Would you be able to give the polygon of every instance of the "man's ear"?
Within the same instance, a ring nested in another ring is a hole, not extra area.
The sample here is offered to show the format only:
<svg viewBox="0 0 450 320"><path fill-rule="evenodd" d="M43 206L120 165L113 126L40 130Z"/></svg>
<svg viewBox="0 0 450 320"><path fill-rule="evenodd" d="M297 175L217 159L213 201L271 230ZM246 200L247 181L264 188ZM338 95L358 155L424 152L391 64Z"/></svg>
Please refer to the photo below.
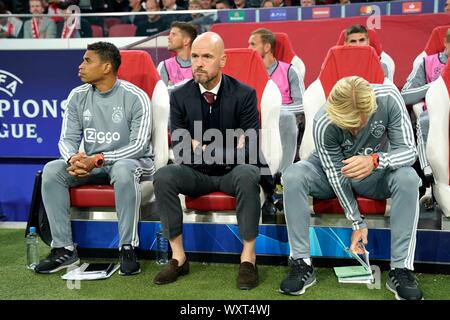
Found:
<svg viewBox="0 0 450 320"><path fill-rule="evenodd" d="M220 67L222 68L226 65L227 55L225 54L223 54L220 59Z"/></svg>
<svg viewBox="0 0 450 320"><path fill-rule="evenodd" d="M112 67L111 63L107 62L108 63L104 63L103 66L103 70L104 74L108 74L112 72Z"/></svg>
<svg viewBox="0 0 450 320"><path fill-rule="evenodd" d="M270 44L269 43L265 43L267 44L264 44L264 52L267 53L271 52L271 48L272 49Z"/></svg>

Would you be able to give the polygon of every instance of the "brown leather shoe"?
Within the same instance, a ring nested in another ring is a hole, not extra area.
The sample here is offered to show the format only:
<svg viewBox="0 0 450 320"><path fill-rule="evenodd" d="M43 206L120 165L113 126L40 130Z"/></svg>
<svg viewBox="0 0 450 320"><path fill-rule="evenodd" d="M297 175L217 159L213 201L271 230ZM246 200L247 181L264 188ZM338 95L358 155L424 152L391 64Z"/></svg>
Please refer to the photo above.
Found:
<svg viewBox="0 0 450 320"><path fill-rule="evenodd" d="M242 262L240 265L237 280L237 288L241 289L242 290L249 290L256 287L259 283L257 267L256 266L249 262Z"/></svg>
<svg viewBox="0 0 450 320"><path fill-rule="evenodd" d="M154 283L159 285L166 284L177 281L178 276L185 275L189 273L189 263L187 259L185 261L183 265L179 267L178 266L178 260L174 259L171 259L167 265L157 274L153 281Z"/></svg>

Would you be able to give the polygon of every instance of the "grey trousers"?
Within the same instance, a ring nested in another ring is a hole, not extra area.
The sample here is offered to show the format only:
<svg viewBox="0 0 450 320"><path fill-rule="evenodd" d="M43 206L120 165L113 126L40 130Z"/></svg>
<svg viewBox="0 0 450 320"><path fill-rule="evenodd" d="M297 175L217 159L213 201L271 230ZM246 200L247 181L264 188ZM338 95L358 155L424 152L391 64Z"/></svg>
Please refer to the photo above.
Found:
<svg viewBox="0 0 450 320"><path fill-rule="evenodd" d="M279 172L283 173L293 162L296 154L297 148L298 124L297 126L296 116L293 112L282 110L281 109L279 123L280 134L282 149L282 157L279 169Z"/></svg>
<svg viewBox="0 0 450 320"><path fill-rule="evenodd" d="M182 233L183 219L183 214L179 197L179 193L193 197L198 197L216 191L220 191L236 197L236 212L238 225L241 237L245 240L252 240L256 238L258 234L258 226L261 213L259 179L260 181L260 170L257 166L246 164L238 165L225 175L221 176L212 176L204 174L188 166L184 165L173 164L161 168L155 173L154 186L158 212L159 212L164 234L171 239L175 238Z"/></svg>
<svg viewBox="0 0 450 320"><path fill-rule="evenodd" d="M154 168L151 159L142 159L138 160L130 159L119 160L112 165L101 168L94 168L91 172L89 176L82 178L71 177L66 170L68 166L64 160L59 159L50 162L45 165L42 178L42 193L43 201L47 214L53 239L51 246L57 248L73 245L71 225L69 210L70 204L69 191L69 187L77 186L87 184L110 184L114 186L115 198L115 205L117 210L120 242L119 245L130 244L135 247L139 247L139 240L137 232L137 227L139 216L141 193L139 183L142 180L150 180L152 177L152 171L148 168Z"/></svg>
<svg viewBox="0 0 450 320"><path fill-rule="evenodd" d="M357 181L352 181L352 186L355 193L375 199L381 199L392 198L392 204L390 213L391 245L391 268L406 268L413 270L417 226L419 215L419 188L421 181L412 167L404 167L396 170L380 170L373 173L365 179ZM310 215L310 210L308 202L308 195L321 199L327 199L335 197L334 192L328 181L325 173L319 164L305 160L296 163L289 167L282 176L284 204L291 254L294 259L310 257L310 241L309 237Z"/></svg>
<svg viewBox="0 0 450 320"><path fill-rule="evenodd" d="M429 164L426 155L426 145L428 137L429 125L429 118L428 111L424 111L418 116L420 117L416 120L417 138L417 149L419 158L419 162L422 169L430 165Z"/></svg>

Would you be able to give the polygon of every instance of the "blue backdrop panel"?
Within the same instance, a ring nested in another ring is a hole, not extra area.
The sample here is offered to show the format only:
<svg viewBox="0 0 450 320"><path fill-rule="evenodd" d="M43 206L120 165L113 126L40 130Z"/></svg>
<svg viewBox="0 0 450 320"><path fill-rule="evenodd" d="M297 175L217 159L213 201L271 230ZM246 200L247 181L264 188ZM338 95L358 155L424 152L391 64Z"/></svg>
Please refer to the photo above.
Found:
<svg viewBox="0 0 450 320"><path fill-rule="evenodd" d="M202 223L194 224L185 223L183 231L183 241L187 252L219 253L224 254L228 253L237 254L241 253L242 246L237 225L213 224ZM330 257L345 258L349 257L344 248L350 245L352 228L332 227L310 227L311 257ZM72 221L73 239L81 248L118 248L118 235L117 222ZM415 262L438 263L450 263L450 232L440 232L419 230L417 234L417 242L415 258ZM259 235L256 242L256 253L262 255L289 256L289 248L286 225L265 225L259 227ZM367 249L372 259L390 260L390 231L386 229L369 229ZM140 248L144 250L155 250L156 244L156 234L160 229L160 222L139 222Z"/></svg>
<svg viewBox="0 0 450 320"><path fill-rule="evenodd" d="M0 174L2 183L0 183L0 216L4 215L0 220L13 221L26 221L27 219L32 195L34 178L37 171L42 169L43 165L41 164L0 164Z"/></svg>
<svg viewBox="0 0 450 320"><path fill-rule="evenodd" d="M297 8L289 7L280 7L282 8L264 9L259 10L260 20L261 21L278 21L293 20L297 20L298 18L298 10Z"/></svg>
<svg viewBox="0 0 450 320"><path fill-rule="evenodd" d="M391 5L391 15L410 14L433 13L434 11L434 1L426 0L424 1L412 1L396 2L392 2Z"/></svg>
<svg viewBox="0 0 450 320"><path fill-rule="evenodd" d="M78 66L82 61L84 51L77 50L73 51L0 51L0 157L28 158L53 157L59 157L57 146L60 130L64 102L72 89L81 84L78 76Z"/></svg>
<svg viewBox="0 0 450 320"><path fill-rule="evenodd" d="M322 6L306 7L302 8L301 15L301 20L332 18L337 18L341 17L341 5L331 5L327 6L321 5Z"/></svg>
<svg viewBox="0 0 450 320"><path fill-rule="evenodd" d="M344 6L345 10L345 16L347 17L358 16L368 16L372 15L375 11L374 6L378 6L378 7L382 16L387 14L387 9L388 3L384 2L374 2L372 3L361 3L349 5Z"/></svg>
<svg viewBox="0 0 450 320"><path fill-rule="evenodd" d="M444 12L444 8L445 6L446 0L439 0L438 11L439 12Z"/></svg>
<svg viewBox="0 0 450 320"><path fill-rule="evenodd" d="M220 10L218 13L218 18L220 22L228 23L228 22L232 23L233 22L255 22L256 20L256 10Z"/></svg>
<svg viewBox="0 0 450 320"><path fill-rule="evenodd" d="M27 219L32 194L34 178L37 171L41 169L47 160L59 157L59 153L57 145L60 133L64 103L72 89L81 84L78 75L78 67L82 60L85 50L36 50L34 51L0 51L0 174L3 182L0 186L0 218L6 220L23 221Z"/></svg>

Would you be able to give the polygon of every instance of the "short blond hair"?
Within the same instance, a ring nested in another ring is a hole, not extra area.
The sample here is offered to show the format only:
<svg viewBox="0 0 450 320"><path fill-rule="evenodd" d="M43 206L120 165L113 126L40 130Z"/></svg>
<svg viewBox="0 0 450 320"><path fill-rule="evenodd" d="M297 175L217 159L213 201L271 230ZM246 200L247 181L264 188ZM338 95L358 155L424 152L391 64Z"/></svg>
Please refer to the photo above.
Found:
<svg viewBox="0 0 450 320"><path fill-rule="evenodd" d="M357 76L353 76L340 79L333 88L327 100L326 112L330 120L341 129L347 130L360 128L363 123L362 122L363 117L369 117L376 112L377 108L374 91L367 80Z"/></svg>

